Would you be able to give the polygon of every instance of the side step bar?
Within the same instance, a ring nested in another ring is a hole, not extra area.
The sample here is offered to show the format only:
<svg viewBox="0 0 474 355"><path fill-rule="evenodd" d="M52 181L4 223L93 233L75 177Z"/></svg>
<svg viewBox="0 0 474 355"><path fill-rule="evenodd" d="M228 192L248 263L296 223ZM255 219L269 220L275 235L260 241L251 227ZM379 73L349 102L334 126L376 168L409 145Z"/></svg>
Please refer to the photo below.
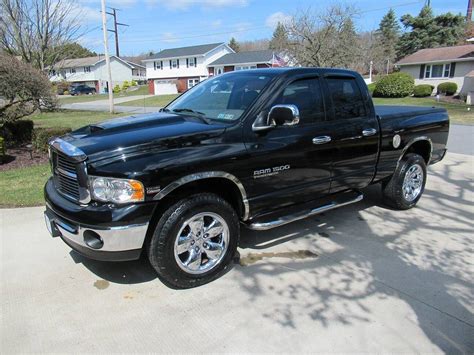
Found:
<svg viewBox="0 0 474 355"><path fill-rule="evenodd" d="M277 219L268 221L258 221L251 223L248 227L253 230L267 230L281 226L296 221L337 208L361 201L364 197L362 193L358 192L357 193L351 194L350 198L342 199L337 197L332 201L324 205L315 208L299 211L292 214L279 217Z"/></svg>

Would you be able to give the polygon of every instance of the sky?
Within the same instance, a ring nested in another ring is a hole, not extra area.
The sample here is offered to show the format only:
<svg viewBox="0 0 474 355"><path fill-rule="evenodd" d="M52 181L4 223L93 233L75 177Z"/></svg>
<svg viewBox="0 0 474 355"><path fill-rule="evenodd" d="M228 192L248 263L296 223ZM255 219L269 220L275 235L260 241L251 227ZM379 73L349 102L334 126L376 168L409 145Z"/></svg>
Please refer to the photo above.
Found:
<svg viewBox="0 0 474 355"><path fill-rule="evenodd" d="M323 10L332 4L341 2L326 0L106 0L106 6L118 8L118 21L130 26L119 26L120 55L132 56L151 51L157 52L162 49L218 42L228 42L232 36L241 41L270 38L277 23L288 21L293 15L310 7L315 11ZM378 0L354 0L349 2L357 7L360 13L354 20L358 30L363 31L375 30L384 14L392 7L398 16L409 13L413 15L418 14L425 1L407 0L382 1ZM100 0L76 0L77 8L85 33L79 43L98 53L104 52L100 7ZM432 0L431 5L435 14L449 12L466 14L468 0ZM113 34L109 32L109 50L111 54L115 53ZM108 16L108 27L113 28L112 16Z"/></svg>

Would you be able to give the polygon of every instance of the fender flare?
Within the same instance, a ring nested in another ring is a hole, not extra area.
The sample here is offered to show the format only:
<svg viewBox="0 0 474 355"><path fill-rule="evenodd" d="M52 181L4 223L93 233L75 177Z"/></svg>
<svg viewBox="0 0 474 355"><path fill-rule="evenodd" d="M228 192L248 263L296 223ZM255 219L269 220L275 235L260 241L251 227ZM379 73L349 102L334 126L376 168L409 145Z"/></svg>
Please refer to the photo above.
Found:
<svg viewBox="0 0 474 355"><path fill-rule="evenodd" d="M242 219L245 221L249 218L250 211L249 204L246 191L243 185L238 178L231 174L226 172L220 171L208 171L206 172L201 172L187 175L176 180L169 184L158 192L153 198L153 200L160 200L162 199L176 189L186 184L200 180L215 178L223 178L233 182L238 189L240 193L242 200L244 211Z"/></svg>
<svg viewBox="0 0 474 355"><path fill-rule="evenodd" d="M412 139L408 142L402 150L397 162L397 167L402 159L405 155L409 148L415 143L421 141L425 141L429 143L430 147L430 151L427 163L425 164L428 166L431 160L432 155L433 151L433 144L431 139L427 136L420 136Z"/></svg>

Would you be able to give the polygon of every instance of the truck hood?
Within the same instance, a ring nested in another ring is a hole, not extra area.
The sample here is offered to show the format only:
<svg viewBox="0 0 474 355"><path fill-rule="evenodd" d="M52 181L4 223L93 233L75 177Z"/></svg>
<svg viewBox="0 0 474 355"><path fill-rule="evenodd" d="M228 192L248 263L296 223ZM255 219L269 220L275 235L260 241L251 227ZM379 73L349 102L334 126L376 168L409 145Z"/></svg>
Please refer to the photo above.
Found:
<svg viewBox="0 0 474 355"><path fill-rule="evenodd" d="M154 113L144 115L123 117L109 120L99 123L86 126L70 133L62 138L69 143L82 150L88 156L89 162L117 156L123 157L142 151L153 149L177 148L184 145L195 144L217 137L224 132L226 125L217 123L206 124L197 117L163 113Z"/></svg>

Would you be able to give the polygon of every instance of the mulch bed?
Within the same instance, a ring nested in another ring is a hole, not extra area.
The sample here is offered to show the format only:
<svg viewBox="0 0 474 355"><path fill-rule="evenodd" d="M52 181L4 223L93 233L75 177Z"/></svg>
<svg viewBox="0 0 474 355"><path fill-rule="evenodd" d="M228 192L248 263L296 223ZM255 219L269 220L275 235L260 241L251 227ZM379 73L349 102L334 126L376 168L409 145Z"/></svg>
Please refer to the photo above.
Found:
<svg viewBox="0 0 474 355"><path fill-rule="evenodd" d="M0 171L5 171L20 168L33 166L49 162L48 161L48 153L44 152L31 151L27 146L12 148L7 149L6 155L4 159L3 164L0 163Z"/></svg>

